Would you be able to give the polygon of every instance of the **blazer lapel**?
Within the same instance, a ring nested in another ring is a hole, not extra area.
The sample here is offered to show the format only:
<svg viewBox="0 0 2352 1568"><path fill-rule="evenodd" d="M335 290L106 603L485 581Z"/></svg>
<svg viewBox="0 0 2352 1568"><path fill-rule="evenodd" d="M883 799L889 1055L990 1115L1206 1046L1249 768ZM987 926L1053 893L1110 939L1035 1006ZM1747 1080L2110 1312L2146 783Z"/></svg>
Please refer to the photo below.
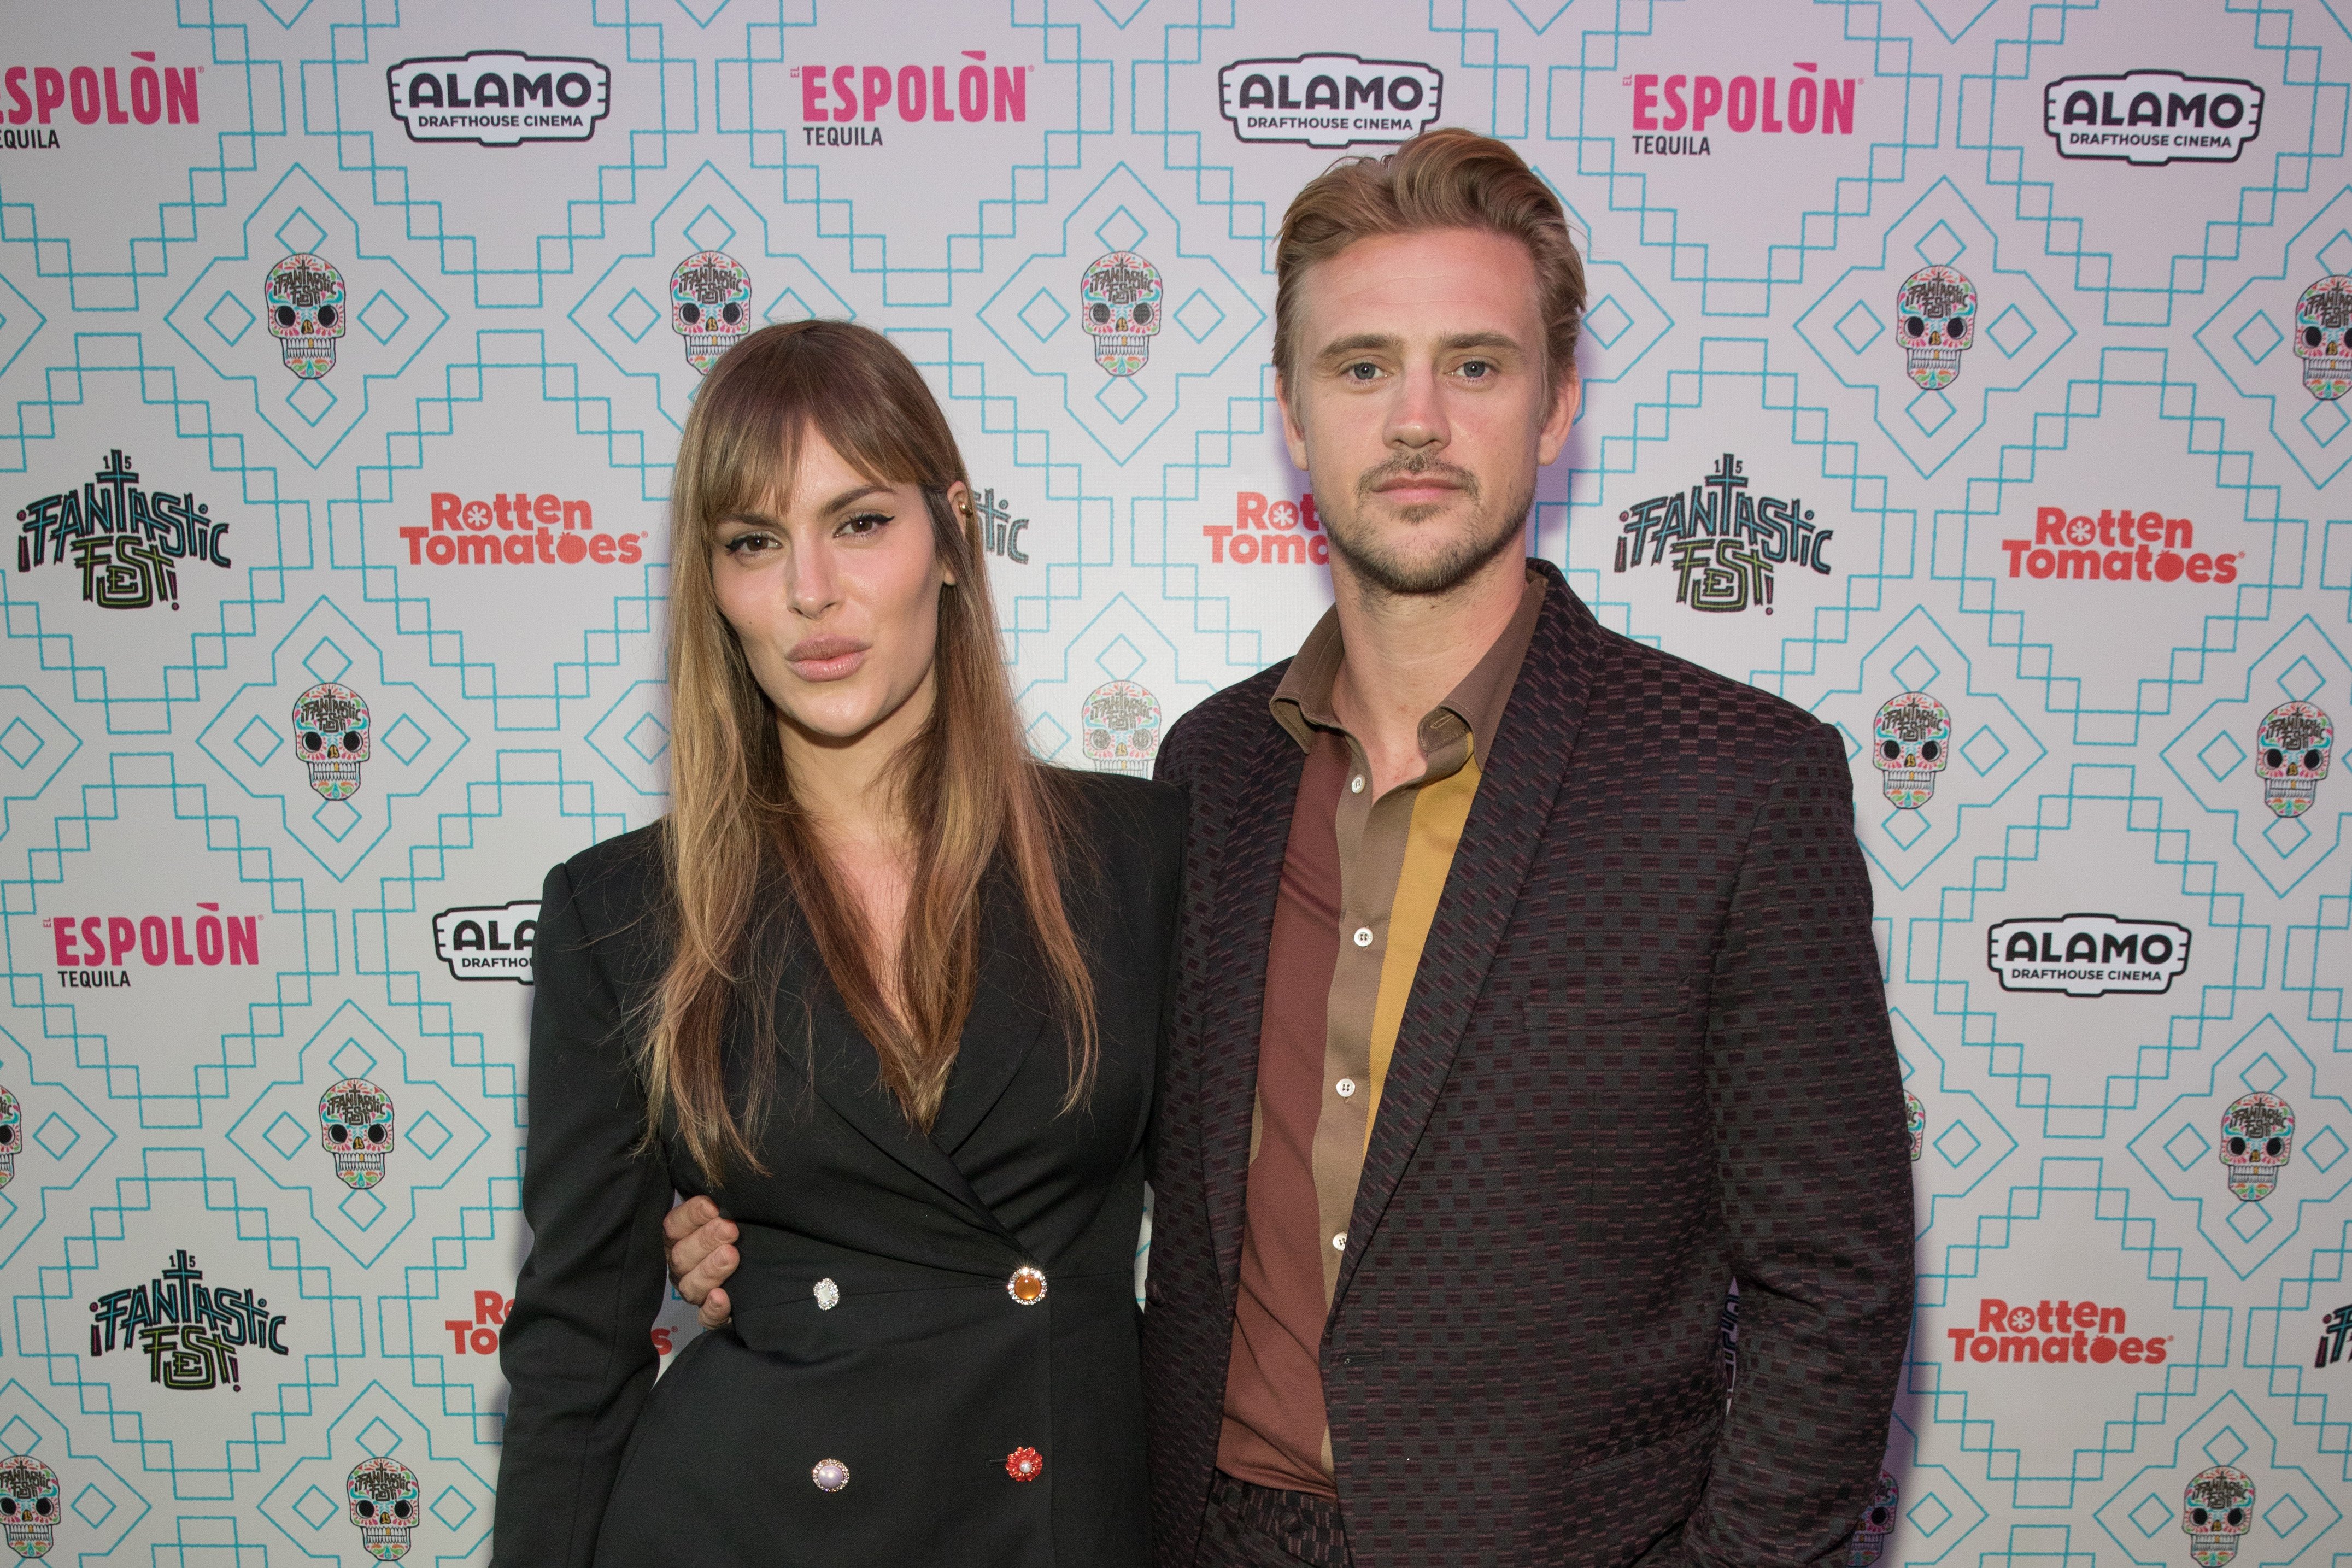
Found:
<svg viewBox="0 0 2352 1568"><path fill-rule="evenodd" d="M1551 580L1537 629L1493 742L1491 757L1481 757L1481 778L1418 967L1370 1136L1334 1297L1335 1313L1441 1095L1473 1006L1482 991L1538 848L1587 706L1592 618L1553 567L1538 562Z"/></svg>
<svg viewBox="0 0 2352 1568"><path fill-rule="evenodd" d="M1048 1015L1039 998L1041 974L1019 908L993 876L984 892L978 982L946 1100L933 1126L930 1142L952 1158L986 1119L1015 1079L1042 1032Z"/></svg>
<svg viewBox="0 0 2352 1568"><path fill-rule="evenodd" d="M1228 1307L1236 1298L1269 948L1285 855L1305 754L1269 716L1265 721L1265 742L1255 755L1218 759L1237 777L1226 821L1234 826L1219 847L1214 899L1193 917L1213 923L1213 935L1194 952L1194 961L1214 966L1213 974L1181 974L1178 984L1200 987L1204 998L1193 1038L1202 1046L1193 1064L1212 1233ZM1196 813L1192 831L1197 844L1203 827Z"/></svg>
<svg viewBox="0 0 2352 1568"><path fill-rule="evenodd" d="M796 964L789 967L779 1000L778 1031L789 1052L794 1039L795 989L808 997L816 1057L814 1076L817 1094L876 1149L934 1187L966 1212L972 1223L1004 1238L1018 1249L1022 1244L985 1204L940 1144L910 1124L896 1097L883 1085L874 1049L856 1028L838 993L814 954L803 948ZM985 985L976 993L972 1018L984 1019L983 1008L998 1007Z"/></svg>

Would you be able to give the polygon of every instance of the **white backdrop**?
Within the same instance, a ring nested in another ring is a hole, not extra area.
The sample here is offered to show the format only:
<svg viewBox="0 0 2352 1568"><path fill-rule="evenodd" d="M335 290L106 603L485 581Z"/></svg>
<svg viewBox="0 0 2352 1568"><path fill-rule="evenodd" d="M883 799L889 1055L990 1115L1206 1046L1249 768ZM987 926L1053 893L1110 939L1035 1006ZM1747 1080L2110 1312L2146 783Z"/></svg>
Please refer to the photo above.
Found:
<svg viewBox="0 0 2352 1568"><path fill-rule="evenodd" d="M1270 241L1290 193L1330 161L1442 120L1508 137L1559 191L1590 247L1584 414L1567 457L1543 478L1530 538L1611 625L1803 704L1849 737L1896 1037L1917 1113L1919 1317L1889 1440L1887 1517L1857 1551L1893 1564L2336 1564L2352 1556L2346 978L2352 971L2352 779L2328 777L2352 647L2350 12L2335 0L1440 0L1316 5L1207 0L92 0L13 9L0 41L0 463L17 530L0 569L0 1483L14 1551L142 1565L365 1561L352 1500L414 1499L411 1562L486 1555L504 1397L493 1353L519 1260L528 924L548 864L663 810L667 466L704 361L752 322L848 316L892 332L942 395L989 510L1004 643L1039 752L1074 766L1146 768L1166 722L1295 647L1328 600L1320 524L1273 430ZM1088 309L1142 301L1151 320L1114 335Z"/></svg>

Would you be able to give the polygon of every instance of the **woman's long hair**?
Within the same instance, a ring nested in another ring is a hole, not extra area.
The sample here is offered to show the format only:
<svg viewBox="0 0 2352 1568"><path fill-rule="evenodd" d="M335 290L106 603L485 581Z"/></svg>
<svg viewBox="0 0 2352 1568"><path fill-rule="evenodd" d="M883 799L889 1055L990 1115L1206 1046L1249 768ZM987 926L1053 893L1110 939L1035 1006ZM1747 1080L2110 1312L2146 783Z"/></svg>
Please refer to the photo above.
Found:
<svg viewBox="0 0 2352 1568"><path fill-rule="evenodd" d="M997 872L1025 913L1069 1051L1067 1110L1081 1102L1096 1071L1096 1014L1092 980L1063 903L1062 875L1069 851L1067 785L1029 753L999 648L978 519L949 504L948 487L968 477L952 434L924 380L899 349L877 332L845 322L809 320L754 331L711 369L686 424L675 467L668 668L671 706L671 809L663 831L675 946L648 1004L639 1050L652 1128L671 1124L688 1151L714 1178L736 1162L759 1172L758 1142L776 1092L774 995L790 945L808 941L879 1059L881 1078L915 1127L927 1131L938 1113L977 985L982 885ZM771 705L718 604L712 572L713 538L722 518L780 507L813 433L875 483L921 486L940 559L955 580L940 591L932 709L927 724L893 761L890 780L917 851L894 987L883 984L860 905L835 873L793 787ZM725 1032L737 1025L751 1031L737 1095L728 1088Z"/></svg>

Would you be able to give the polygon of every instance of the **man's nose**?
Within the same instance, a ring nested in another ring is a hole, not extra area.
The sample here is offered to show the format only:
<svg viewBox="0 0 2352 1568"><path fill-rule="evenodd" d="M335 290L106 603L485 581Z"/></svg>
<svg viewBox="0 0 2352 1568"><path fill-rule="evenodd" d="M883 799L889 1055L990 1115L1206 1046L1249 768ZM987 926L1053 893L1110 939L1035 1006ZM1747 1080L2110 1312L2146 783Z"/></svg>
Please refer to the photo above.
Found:
<svg viewBox="0 0 2352 1568"><path fill-rule="evenodd" d="M1441 395L1439 379L1433 365L1411 368L1400 378L1398 391L1391 408L1386 434L1389 444L1410 450L1425 450L1444 445L1449 434Z"/></svg>

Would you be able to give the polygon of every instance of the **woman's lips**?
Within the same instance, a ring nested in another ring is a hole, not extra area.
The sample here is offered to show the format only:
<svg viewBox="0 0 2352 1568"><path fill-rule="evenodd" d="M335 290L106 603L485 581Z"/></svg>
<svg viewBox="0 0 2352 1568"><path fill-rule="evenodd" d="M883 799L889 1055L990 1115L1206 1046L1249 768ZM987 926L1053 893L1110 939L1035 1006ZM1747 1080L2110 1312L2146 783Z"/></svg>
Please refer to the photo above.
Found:
<svg viewBox="0 0 2352 1568"><path fill-rule="evenodd" d="M824 637L803 640L788 653L785 659L798 677L814 684L846 678L861 667L870 645L845 638Z"/></svg>

